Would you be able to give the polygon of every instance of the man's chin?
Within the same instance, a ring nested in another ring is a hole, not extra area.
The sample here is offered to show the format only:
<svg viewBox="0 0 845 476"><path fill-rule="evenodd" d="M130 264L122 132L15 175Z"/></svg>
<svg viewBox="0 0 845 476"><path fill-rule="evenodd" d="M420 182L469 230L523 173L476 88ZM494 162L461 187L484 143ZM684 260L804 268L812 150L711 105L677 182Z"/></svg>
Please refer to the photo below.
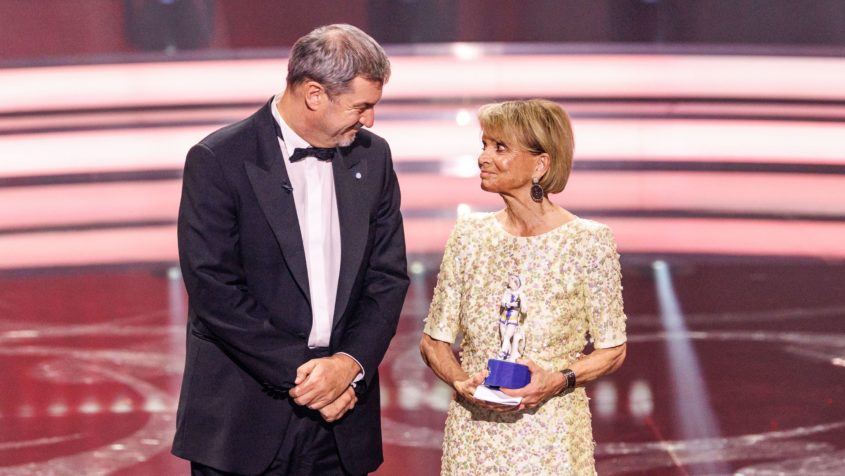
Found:
<svg viewBox="0 0 845 476"><path fill-rule="evenodd" d="M349 147L355 140L358 135L358 128L353 130L349 130L340 135L340 139L336 142L338 147Z"/></svg>
<svg viewBox="0 0 845 476"><path fill-rule="evenodd" d="M341 147L347 147L353 144L357 135L357 133L351 135L351 137L343 136L342 136L338 142L338 146Z"/></svg>

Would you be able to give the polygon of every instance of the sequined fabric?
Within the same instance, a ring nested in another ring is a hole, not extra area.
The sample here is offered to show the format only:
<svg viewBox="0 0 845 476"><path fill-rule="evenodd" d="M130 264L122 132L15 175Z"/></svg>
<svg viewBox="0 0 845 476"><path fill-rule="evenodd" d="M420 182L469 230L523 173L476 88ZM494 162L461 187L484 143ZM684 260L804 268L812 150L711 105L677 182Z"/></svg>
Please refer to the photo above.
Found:
<svg viewBox="0 0 845 476"><path fill-rule="evenodd" d="M589 334L597 348L614 347L626 341L619 260L612 232L603 224L578 218L544 234L531 237L516 237L505 231L493 214L473 214L459 220L448 241L424 332L437 340L453 342L461 335L461 366L470 374L483 370L488 359L496 356L501 342L498 329L499 301L510 272L522 277L526 314L524 323L525 343L523 354L547 370L561 370L582 355ZM516 413L503 414L477 407L462 400L452 400L448 413L443 446L442 475L594 475L594 446L588 400L582 387L567 395L554 397L536 408Z"/></svg>

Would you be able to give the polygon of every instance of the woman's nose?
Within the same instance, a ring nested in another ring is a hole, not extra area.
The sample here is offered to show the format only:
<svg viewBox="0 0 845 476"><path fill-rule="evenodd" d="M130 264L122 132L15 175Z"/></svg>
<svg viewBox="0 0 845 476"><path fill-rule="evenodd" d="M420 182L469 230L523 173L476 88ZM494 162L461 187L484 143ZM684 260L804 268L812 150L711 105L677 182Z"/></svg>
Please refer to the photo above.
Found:
<svg viewBox="0 0 845 476"><path fill-rule="evenodd" d="M486 152L482 152L479 155L478 159L477 159L479 167L486 163L489 163L490 161L488 154Z"/></svg>

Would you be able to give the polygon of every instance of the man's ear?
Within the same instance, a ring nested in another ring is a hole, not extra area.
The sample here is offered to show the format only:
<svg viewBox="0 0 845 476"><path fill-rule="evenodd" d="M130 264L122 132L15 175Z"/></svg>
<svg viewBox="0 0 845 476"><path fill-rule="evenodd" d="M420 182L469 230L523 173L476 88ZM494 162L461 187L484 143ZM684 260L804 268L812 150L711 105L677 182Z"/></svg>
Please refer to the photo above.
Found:
<svg viewBox="0 0 845 476"><path fill-rule="evenodd" d="M325 88L318 82L310 80L303 84L305 105L309 110L317 110L327 101L328 97Z"/></svg>

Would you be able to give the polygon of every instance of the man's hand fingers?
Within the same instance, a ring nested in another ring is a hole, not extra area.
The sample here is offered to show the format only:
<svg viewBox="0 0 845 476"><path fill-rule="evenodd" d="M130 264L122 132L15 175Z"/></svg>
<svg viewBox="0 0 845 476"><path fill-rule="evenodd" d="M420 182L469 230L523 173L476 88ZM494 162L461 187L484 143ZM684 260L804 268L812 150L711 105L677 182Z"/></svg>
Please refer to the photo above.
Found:
<svg viewBox="0 0 845 476"><path fill-rule="evenodd" d="M297 385L288 392L293 397L298 397L305 398L308 393L320 392L320 382L322 379L322 366L321 359L313 359L298 367L295 383ZM312 395L307 401L312 401L315 397Z"/></svg>
<svg viewBox="0 0 845 476"><path fill-rule="evenodd" d="M311 389L292 399L299 405L308 407L310 409L319 410L333 402L330 398L326 398L326 396L318 391L313 389Z"/></svg>
<svg viewBox="0 0 845 476"><path fill-rule="evenodd" d="M348 366L347 357L331 358L313 359L300 366L297 370L296 386L288 392L296 403L318 411L331 404L349 388L350 381L345 376L344 366ZM343 400L343 405L347 404Z"/></svg>
<svg viewBox="0 0 845 476"><path fill-rule="evenodd" d="M357 401L357 397L354 392L354 390L350 387L344 392L334 401L320 409L321 416L328 422L336 421L352 409Z"/></svg>
<svg viewBox="0 0 845 476"><path fill-rule="evenodd" d="M301 384L289 391L289 394L297 404L316 410L334 401L322 391L319 385L315 382L316 378L309 377Z"/></svg>
<svg viewBox="0 0 845 476"><path fill-rule="evenodd" d="M298 394L294 396L294 391L300 387L296 387L289 392L289 393L295 403L301 406L306 406L310 404L314 398L313 392L307 392L300 390Z"/></svg>
<svg viewBox="0 0 845 476"><path fill-rule="evenodd" d="M294 384L298 385L304 381L307 376L311 373L317 364L317 359L313 359L306 362L297 368L295 380Z"/></svg>

